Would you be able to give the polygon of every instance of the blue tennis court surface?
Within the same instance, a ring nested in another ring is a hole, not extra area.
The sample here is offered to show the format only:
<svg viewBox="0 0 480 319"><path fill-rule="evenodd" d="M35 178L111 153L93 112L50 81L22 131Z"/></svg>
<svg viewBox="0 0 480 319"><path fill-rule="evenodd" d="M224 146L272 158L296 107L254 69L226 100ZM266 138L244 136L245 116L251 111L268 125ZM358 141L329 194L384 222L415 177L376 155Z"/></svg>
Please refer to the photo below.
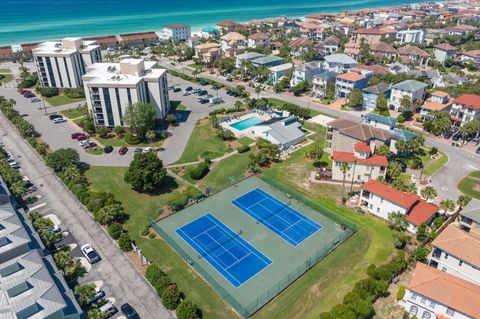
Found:
<svg viewBox="0 0 480 319"><path fill-rule="evenodd" d="M273 262L258 251L237 234L208 212L207 214L177 229L176 233L182 238L199 253L199 258L204 258L237 289L240 286Z"/></svg>
<svg viewBox="0 0 480 319"><path fill-rule="evenodd" d="M298 245L322 227L299 212L278 200L274 197L260 189L257 188L232 201L232 203L266 227L294 246Z"/></svg>

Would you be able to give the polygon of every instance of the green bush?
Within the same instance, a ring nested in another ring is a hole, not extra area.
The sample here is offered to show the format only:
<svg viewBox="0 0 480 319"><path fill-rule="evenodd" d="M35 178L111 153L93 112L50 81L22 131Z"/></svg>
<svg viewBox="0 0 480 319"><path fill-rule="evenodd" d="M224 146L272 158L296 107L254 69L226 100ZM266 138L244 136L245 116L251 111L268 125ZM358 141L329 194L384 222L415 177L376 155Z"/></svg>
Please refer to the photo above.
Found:
<svg viewBox="0 0 480 319"><path fill-rule="evenodd" d="M141 141L138 137L134 135L129 132L124 137L126 143L130 144L131 145L137 145L141 143Z"/></svg>
<svg viewBox="0 0 480 319"><path fill-rule="evenodd" d="M48 98L49 97L57 96L59 93L59 92L58 88L54 87L37 87L36 90L38 92L43 96Z"/></svg>
<svg viewBox="0 0 480 319"><path fill-rule="evenodd" d="M238 153L244 153L250 151L250 149L251 149L249 145L243 145L237 148L237 150Z"/></svg>
<svg viewBox="0 0 480 319"><path fill-rule="evenodd" d="M171 285L166 288L161 297L163 305L168 309L171 310L175 310L179 304L180 302L180 293L175 285Z"/></svg>
<svg viewBox="0 0 480 319"><path fill-rule="evenodd" d="M108 232L111 237L115 240L118 240L120 237L123 232L124 234L124 230L122 225L118 223L113 223L108 226Z"/></svg>
<svg viewBox="0 0 480 319"><path fill-rule="evenodd" d="M147 223L141 232L142 237L143 236L147 236L150 232L150 225L148 224Z"/></svg>
<svg viewBox="0 0 480 319"><path fill-rule="evenodd" d="M405 294L406 287L403 285L401 285L398 290L397 293L397 299L398 301L402 299L403 299L403 298Z"/></svg>
<svg viewBox="0 0 480 319"><path fill-rule="evenodd" d="M120 248L123 252L127 252L132 250L132 241L128 234L126 233L122 233L119 238L118 241L119 246Z"/></svg>
<svg viewBox="0 0 480 319"><path fill-rule="evenodd" d="M188 197L184 197L178 200L173 201L169 203L169 208L174 211L179 211L185 207L187 205L188 201Z"/></svg>
<svg viewBox="0 0 480 319"><path fill-rule="evenodd" d="M161 298L164 292L165 292L167 288L170 284L171 283L169 279L166 275L163 275L159 276L154 284L154 287L157 293Z"/></svg>
<svg viewBox="0 0 480 319"><path fill-rule="evenodd" d="M166 276L164 272L162 271L158 265L151 263L153 264L148 265L146 270L145 272L145 276L148 281L153 285L155 285L160 277L165 276Z"/></svg>
<svg viewBox="0 0 480 319"><path fill-rule="evenodd" d="M76 99L81 98L85 98L85 94L83 88L70 89L68 88L64 90L65 95L69 98Z"/></svg>
<svg viewBox="0 0 480 319"><path fill-rule="evenodd" d="M188 300L183 300L180 304L176 310L176 314L178 319L196 319L198 316L198 308L195 304Z"/></svg>
<svg viewBox="0 0 480 319"><path fill-rule="evenodd" d="M189 170L189 174L191 178L195 180L199 180L201 179L208 173L209 169L208 165L204 163L199 163L199 164Z"/></svg>

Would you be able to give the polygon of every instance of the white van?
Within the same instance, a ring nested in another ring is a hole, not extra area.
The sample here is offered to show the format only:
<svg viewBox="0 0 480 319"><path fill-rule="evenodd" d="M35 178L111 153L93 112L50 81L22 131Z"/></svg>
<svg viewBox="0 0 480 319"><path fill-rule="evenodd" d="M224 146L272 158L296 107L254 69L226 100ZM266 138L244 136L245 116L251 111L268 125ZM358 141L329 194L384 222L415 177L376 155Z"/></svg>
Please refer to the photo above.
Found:
<svg viewBox="0 0 480 319"><path fill-rule="evenodd" d="M114 315L117 311L117 310L113 304L109 301L107 303L99 308L100 312L106 315L107 319L108 318Z"/></svg>

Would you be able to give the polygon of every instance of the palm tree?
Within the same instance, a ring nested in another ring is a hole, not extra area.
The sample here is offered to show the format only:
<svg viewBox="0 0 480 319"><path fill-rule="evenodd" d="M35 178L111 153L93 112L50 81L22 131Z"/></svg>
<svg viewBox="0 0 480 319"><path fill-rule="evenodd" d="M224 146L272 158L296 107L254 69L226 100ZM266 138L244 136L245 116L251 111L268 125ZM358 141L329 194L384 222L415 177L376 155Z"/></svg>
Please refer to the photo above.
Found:
<svg viewBox="0 0 480 319"><path fill-rule="evenodd" d="M355 176L355 172L357 161L356 159L353 163L353 169L351 182L350 187L350 194L352 193L353 189L353 185Z"/></svg>
<svg viewBox="0 0 480 319"><path fill-rule="evenodd" d="M262 91L260 86L256 86L258 87L255 87L255 92L257 95L257 99L259 99L259 95L261 92Z"/></svg>
<svg viewBox="0 0 480 319"><path fill-rule="evenodd" d="M455 209L455 202L453 200L447 199L445 199L440 202L440 208L441 208L446 212L453 212Z"/></svg>
<svg viewBox="0 0 480 319"><path fill-rule="evenodd" d="M437 196L437 192L435 188L431 186L428 186L423 189L422 189L420 193L421 193L422 197L424 197L427 201L430 200L434 200Z"/></svg>
<svg viewBox="0 0 480 319"><path fill-rule="evenodd" d="M399 176L402 172L402 168L400 163L396 161L392 161L394 162L390 162L387 169L387 175L391 178L389 179L394 179Z"/></svg>
<svg viewBox="0 0 480 319"><path fill-rule="evenodd" d="M403 231L407 229L408 225L404 215L399 212L393 212L389 214L388 219L388 223L390 228L394 230L401 231Z"/></svg>
<svg viewBox="0 0 480 319"><path fill-rule="evenodd" d="M241 101L236 101L234 105L235 108L237 112L241 110L239 109L241 109L243 105Z"/></svg>
<svg viewBox="0 0 480 319"><path fill-rule="evenodd" d="M346 162L342 162L340 168L340 169L343 174L342 191L342 195L341 197L343 202L344 196L344 190L345 186L346 174L349 170L349 164Z"/></svg>
<svg viewBox="0 0 480 319"><path fill-rule="evenodd" d="M457 201L457 205L461 207L462 208L464 207L470 202L472 198L470 196L466 195L460 195Z"/></svg>
<svg viewBox="0 0 480 319"><path fill-rule="evenodd" d="M156 135L155 131L151 130L148 130L146 133L145 137L149 140L150 143L153 143L154 138L155 140Z"/></svg>
<svg viewBox="0 0 480 319"><path fill-rule="evenodd" d="M319 144L314 144L312 148L309 150L308 155L311 159L315 162L319 161L322 157L323 155L323 151Z"/></svg>
<svg viewBox="0 0 480 319"><path fill-rule="evenodd" d="M95 296L96 292L95 290L96 286L94 283L88 283L90 284L85 284L76 286L75 289L75 294L77 297L81 306L84 307L88 304L90 299Z"/></svg>

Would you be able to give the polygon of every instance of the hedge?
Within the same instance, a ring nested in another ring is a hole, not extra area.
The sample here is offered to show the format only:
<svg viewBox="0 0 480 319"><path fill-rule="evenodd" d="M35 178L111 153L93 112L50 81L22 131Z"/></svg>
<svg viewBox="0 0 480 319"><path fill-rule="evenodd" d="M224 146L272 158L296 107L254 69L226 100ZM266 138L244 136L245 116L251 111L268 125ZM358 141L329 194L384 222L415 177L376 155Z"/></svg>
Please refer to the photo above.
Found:
<svg viewBox="0 0 480 319"><path fill-rule="evenodd" d="M199 163L199 164L189 170L189 174L191 178L195 180L199 180L201 179L208 173L209 169L208 165L204 163Z"/></svg>
<svg viewBox="0 0 480 319"><path fill-rule="evenodd" d="M126 134L124 138L126 143L130 144L131 145L137 145L141 143L141 141L138 137L134 135L129 132L129 133Z"/></svg>
<svg viewBox="0 0 480 319"><path fill-rule="evenodd" d="M251 149L249 145L243 145L239 147L238 146L237 151L239 153L243 153L247 152Z"/></svg>
<svg viewBox="0 0 480 319"><path fill-rule="evenodd" d="M398 290L397 293L397 301L402 300L405 294L406 288L404 285L401 285Z"/></svg>

